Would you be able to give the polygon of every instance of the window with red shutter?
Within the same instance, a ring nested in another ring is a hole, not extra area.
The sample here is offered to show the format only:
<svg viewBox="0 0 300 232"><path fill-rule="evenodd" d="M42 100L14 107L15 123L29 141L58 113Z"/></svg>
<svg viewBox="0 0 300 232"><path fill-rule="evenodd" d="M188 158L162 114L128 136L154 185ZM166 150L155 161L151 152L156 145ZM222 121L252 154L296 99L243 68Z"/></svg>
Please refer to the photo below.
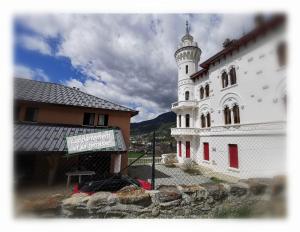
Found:
<svg viewBox="0 0 300 232"><path fill-rule="evenodd" d="M209 144L207 143L203 143L203 150L204 156L204 160L209 161Z"/></svg>
<svg viewBox="0 0 300 232"><path fill-rule="evenodd" d="M178 144L178 148L179 152L178 150L179 156L180 158L182 155L181 141L179 141Z"/></svg>
<svg viewBox="0 0 300 232"><path fill-rule="evenodd" d="M186 158L190 158L190 143L188 140L186 143Z"/></svg>
<svg viewBox="0 0 300 232"><path fill-rule="evenodd" d="M230 167L235 168L239 168L238 159L238 146L235 144L229 144L229 163Z"/></svg>

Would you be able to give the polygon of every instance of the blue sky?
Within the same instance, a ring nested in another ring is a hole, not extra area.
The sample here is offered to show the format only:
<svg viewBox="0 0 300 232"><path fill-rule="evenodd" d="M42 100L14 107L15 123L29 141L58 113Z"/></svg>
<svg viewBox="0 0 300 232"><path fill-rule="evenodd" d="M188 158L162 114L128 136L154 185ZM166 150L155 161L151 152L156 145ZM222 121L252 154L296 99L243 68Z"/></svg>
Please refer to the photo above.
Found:
<svg viewBox="0 0 300 232"><path fill-rule="evenodd" d="M14 68L15 76L31 79L54 82L77 87L83 91L114 102L140 111L139 115L134 117L132 121L139 121L153 118L159 114L170 110L171 103L177 101L177 69L174 57L174 53L179 42L185 31L185 22L187 18L191 25L191 32L202 51L200 63L222 49L222 42L227 38L238 38L253 26L253 15L183 14L90 14L86 15L80 14L26 15L16 15L14 25Z"/></svg>

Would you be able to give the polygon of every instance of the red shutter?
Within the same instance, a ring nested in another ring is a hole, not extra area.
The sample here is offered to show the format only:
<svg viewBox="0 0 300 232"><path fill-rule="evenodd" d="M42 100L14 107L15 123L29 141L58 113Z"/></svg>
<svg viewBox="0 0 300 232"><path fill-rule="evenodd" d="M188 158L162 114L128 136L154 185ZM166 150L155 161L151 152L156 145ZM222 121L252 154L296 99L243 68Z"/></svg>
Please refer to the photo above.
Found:
<svg viewBox="0 0 300 232"><path fill-rule="evenodd" d="M238 160L238 148L236 144L229 144L229 159L230 167L234 168L238 168L239 167Z"/></svg>
<svg viewBox="0 0 300 232"><path fill-rule="evenodd" d="M190 158L190 143L188 140L186 143L186 158Z"/></svg>
<svg viewBox="0 0 300 232"><path fill-rule="evenodd" d="M179 157L183 156L182 155L181 141L179 141L178 146L179 153Z"/></svg>
<svg viewBox="0 0 300 232"><path fill-rule="evenodd" d="M210 161L209 160L209 144L207 143L203 143L204 147L203 146L204 152L204 160Z"/></svg>

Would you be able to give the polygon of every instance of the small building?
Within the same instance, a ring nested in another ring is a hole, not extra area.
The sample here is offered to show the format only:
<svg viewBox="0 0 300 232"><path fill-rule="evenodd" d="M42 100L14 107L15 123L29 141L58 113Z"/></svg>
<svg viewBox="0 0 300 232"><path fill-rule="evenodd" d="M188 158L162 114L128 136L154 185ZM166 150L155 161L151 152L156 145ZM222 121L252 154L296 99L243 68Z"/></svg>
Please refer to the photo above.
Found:
<svg viewBox="0 0 300 232"><path fill-rule="evenodd" d="M130 142L130 119L139 113L136 111L83 92L78 89L65 86L60 84L30 80L19 78L15 78L14 83L14 161L16 182L20 184L35 183L46 183L51 184L57 181L66 179L65 172L74 170L79 167L95 172L95 178L106 176L119 172L127 166L128 159L127 152ZM112 129L115 141L115 146L111 148L88 152L83 155L66 156L67 150L66 137L99 132Z"/></svg>
<svg viewBox="0 0 300 232"><path fill-rule="evenodd" d="M183 37L175 53L178 70L178 102L172 103L172 111L177 114L177 127L171 129L171 135L177 140L177 157L181 163L192 161L213 171L240 178L257 177L268 177L283 174L285 169L286 117L286 50L285 17L281 15L276 15L264 20L257 20L255 28L236 40L226 40L223 45L223 49L199 64L201 54L201 50L190 34L188 23L186 27L186 33Z"/></svg>

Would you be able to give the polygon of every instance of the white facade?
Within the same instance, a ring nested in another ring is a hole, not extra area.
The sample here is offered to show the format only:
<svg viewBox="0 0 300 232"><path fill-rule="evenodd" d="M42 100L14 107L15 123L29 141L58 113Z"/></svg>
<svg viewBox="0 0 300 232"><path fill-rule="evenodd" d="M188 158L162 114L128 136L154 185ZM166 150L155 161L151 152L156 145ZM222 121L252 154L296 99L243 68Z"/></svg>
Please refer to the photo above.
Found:
<svg viewBox="0 0 300 232"><path fill-rule="evenodd" d="M188 30L183 38L175 55L178 68L178 102L172 104L172 109L177 115L177 128L172 128L171 133L177 141L177 158L181 163L187 160L192 160L215 171L240 178L259 177L269 177L284 174L286 151L285 147L286 129L286 66L278 62L278 47L285 42L285 28L283 22L267 32L259 35L227 54L221 56L209 65L206 70L201 70L202 75L195 78L197 74L201 51ZM229 84L226 88L222 84L222 72L227 72ZM225 125L224 109L228 106L231 122ZM233 66L235 70L236 83L231 84L229 72ZM203 98L201 99L200 89L202 86L204 90ZM190 143L190 151L186 151L186 142ZM201 115L204 119L206 125L201 126ZM208 94L204 91L207 84L209 88ZM204 142L208 151L204 152ZM190 121L187 125L185 120ZM185 116L189 114L189 119ZM209 120L211 125L207 125ZM209 157L207 160L207 152Z"/></svg>

